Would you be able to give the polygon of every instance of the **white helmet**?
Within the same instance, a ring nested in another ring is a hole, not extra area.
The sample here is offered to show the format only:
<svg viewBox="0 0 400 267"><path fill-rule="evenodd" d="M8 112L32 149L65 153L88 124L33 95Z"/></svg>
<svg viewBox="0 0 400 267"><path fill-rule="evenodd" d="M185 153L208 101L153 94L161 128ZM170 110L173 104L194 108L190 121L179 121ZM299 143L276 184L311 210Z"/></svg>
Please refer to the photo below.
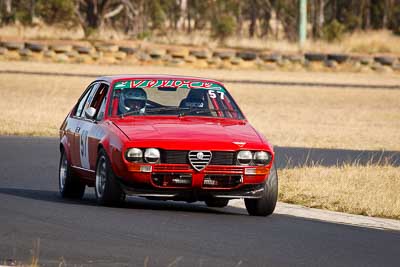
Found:
<svg viewBox="0 0 400 267"><path fill-rule="evenodd" d="M129 89L125 89L121 92L120 96L119 105L120 112L124 113L136 110L138 111L144 108L146 104L147 99L147 95L145 91L141 88L131 88Z"/></svg>

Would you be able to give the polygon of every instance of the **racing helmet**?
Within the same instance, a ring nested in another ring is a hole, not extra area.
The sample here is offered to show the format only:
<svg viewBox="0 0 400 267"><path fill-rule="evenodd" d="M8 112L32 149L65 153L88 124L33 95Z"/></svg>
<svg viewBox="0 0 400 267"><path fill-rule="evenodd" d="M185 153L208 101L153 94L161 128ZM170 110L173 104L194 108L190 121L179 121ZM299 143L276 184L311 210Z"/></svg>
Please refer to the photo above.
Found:
<svg viewBox="0 0 400 267"><path fill-rule="evenodd" d="M180 106L182 108L207 108L208 106L206 95L206 90L195 89L191 89L191 90L188 95L185 99L181 101Z"/></svg>
<svg viewBox="0 0 400 267"><path fill-rule="evenodd" d="M131 89L125 89L120 95L119 106L120 112L124 113L127 112L137 110L139 111L145 107L147 100L147 95L145 91L141 88L135 88Z"/></svg>

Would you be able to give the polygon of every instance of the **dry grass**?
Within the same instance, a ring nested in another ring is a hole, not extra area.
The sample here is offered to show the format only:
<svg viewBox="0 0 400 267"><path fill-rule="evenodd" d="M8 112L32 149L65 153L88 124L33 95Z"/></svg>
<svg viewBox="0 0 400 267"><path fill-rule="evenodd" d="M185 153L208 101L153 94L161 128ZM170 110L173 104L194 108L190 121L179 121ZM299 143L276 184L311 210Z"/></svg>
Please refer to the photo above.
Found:
<svg viewBox="0 0 400 267"><path fill-rule="evenodd" d="M400 150L400 107L398 103L400 98L400 90L385 90L291 87L243 84L226 84L251 122L258 129L275 145L288 146L335 148ZM0 134L15 135L39 135L56 136L58 127L83 90L92 79L88 78L0 74ZM100 66L19 62L0 62L0 69L71 72L90 73L161 73L192 74L208 77L262 80L291 81L336 81L344 82L347 77L348 83L372 83L393 84L398 83L398 77L389 75L372 75L320 74L272 72L180 69L153 67Z"/></svg>
<svg viewBox="0 0 400 267"><path fill-rule="evenodd" d="M382 53L400 54L400 38L387 30L371 31L357 32L350 34L346 34L340 42L315 41L310 38L302 49L306 51L361 53L365 54ZM21 25L12 25L0 27L0 36L4 39L45 39L52 40L56 35L58 39L67 40L81 40L85 38L83 30L79 27L71 27L51 26L40 23L32 27L25 27ZM281 38L277 40L273 37L265 38L230 37L224 42L223 46L230 48L238 48L262 50L268 50L284 52L299 52L300 48L296 42L290 42ZM211 38L208 31L200 31L189 34L185 32L170 31L162 33L166 35L157 35L156 33L145 42L153 43L159 43L163 44L199 46L213 48L221 45L218 41ZM130 39L124 33L111 29L104 29L100 32L90 38L94 40L117 41Z"/></svg>
<svg viewBox="0 0 400 267"><path fill-rule="evenodd" d="M279 201L304 205L310 207L326 209L343 212L364 215L400 219L400 198L399 194L400 190L400 168L391 166L377 166L371 165L367 166L348 165L340 167L323 167L319 166L307 167L300 167L292 169L284 169L279 172L280 184Z"/></svg>
<svg viewBox="0 0 400 267"><path fill-rule="evenodd" d="M1 86L0 91L0 133L6 135L33 135L54 136L58 134L57 130L65 117L91 79L74 78L74 77L61 79L56 77L13 75L0 75L0 82Z"/></svg>
<svg viewBox="0 0 400 267"><path fill-rule="evenodd" d="M399 103L400 95L400 90L382 90L327 88L319 87L315 88L293 87L273 87L257 85L231 84L226 84L230 90L248 118L256 128L260 130L274 144L282 146L289 146L329 148L373 149L400 150L400 107Z"/></svg>
<svg viewBox="0 0 400 267"><path fill-rule="evenodd" d="M14 25L8 25L0 27L0 33L1 39L23 39L46 40L54 40L56 36L57 40L84 40L85 38L84 32L82 28L78 27L62 26L51 26L40 23L30 27L26 27L20 24ZM125 37L123 33L117 32L113 30L105 29L92 36L91 39L96 40L103 40L107 41L112 40L121 40Z"/></svg>
<svg viewBox="0 0 400 267"><path fill-rule="evenodd" d="M329 42L321 40L315 41L309 38L303 48L306 51L330 52L361 53L366 54L383 53L400 54L400 38L389 31L385 30L373 31L356 32L351 34L346 34L341 41ZM273 38L243 38L232 37L225 40L224 46L231 48L245 48L259 50L267 50L285 52L299 52L300 48L296 42L290 42L286 40L277 40ZM160 43L190 45L216 47L219 45L217 41L211 39L207 33L203 33L183 34L175 33L171 35L153 38L153 41Z"/></svg>
<svg viewBox="0 0 400 267"><path fill-rule="evenodd" d="M0 61L0 70L24 71L51 72L86 74L91 74L99 76L106 74L163 74L188 75L225 80L246 80L257 81L280 82L324 83L364 84L373 85L384 85L399 86L399 74L395 73L348 73L340 72L336 73L330 72L311 72L301 71L297 72L277 71L268 71L250 70L242 69L238 70L220 69L197 69L193 67L170 67L150 65L145 66L141 65L101 65L79 64L63 64L39 62L13 61Z"/></svg>

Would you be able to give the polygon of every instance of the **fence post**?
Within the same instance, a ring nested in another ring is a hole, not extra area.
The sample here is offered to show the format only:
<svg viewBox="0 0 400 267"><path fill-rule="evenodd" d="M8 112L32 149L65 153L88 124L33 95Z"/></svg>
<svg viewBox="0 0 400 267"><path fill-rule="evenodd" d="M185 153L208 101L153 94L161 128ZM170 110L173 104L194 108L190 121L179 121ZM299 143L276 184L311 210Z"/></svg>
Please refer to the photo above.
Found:
<svg viewBox="0 0 400 267"><path fill-rule="evenodd" d="M307 37L307 0L299 0L299 42L300 48L303 48Z"/></svg>

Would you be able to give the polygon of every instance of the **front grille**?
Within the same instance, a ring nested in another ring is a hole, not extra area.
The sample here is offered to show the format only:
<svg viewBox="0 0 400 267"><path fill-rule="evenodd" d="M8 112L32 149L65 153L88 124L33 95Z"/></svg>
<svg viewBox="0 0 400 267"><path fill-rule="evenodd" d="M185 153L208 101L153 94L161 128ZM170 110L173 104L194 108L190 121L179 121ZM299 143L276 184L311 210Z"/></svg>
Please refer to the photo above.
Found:
<svg viewBox="0 0 400 267"><path fill-rule="evenodd" d="M212 188L231 188L235 187L239 185L243 182L243 179L242 175L206 175L204 178L203 183L203 187Z"/></svg>
<svg viewBox="0 0 400 267"><path fill-rule="evenodd" d="M188 151L180 150L164 150L162 154L162 158L161 159L162 163L173 164L189 164L188 157Z"/></svg>
<svg viewBox="0 0 400 267"><path fill-rule="evenodd" d="M204 169L210 162L211 161L212 153L209 151L190 151L188 155L189 155L189 161L195 170L200 171Z"/></svg>
<svg viewBox="0 0 400 267"><path fill-rule="evenodd" d="M214 151L213 154L210 164L211 165L234 165L234 153L232 152L218 151Z"/></svg>
<svg viewBox="0 0 400 267"><path fill-rule="evenodd" d="M190 152L186 150L163 150L162 153L161 161L162 163L171 164L189 164L188 153ZM234 159L235 153L233 152L221 151L212 151L212 158L210 164L211 165L235 165L235 161Z"/></svg>

